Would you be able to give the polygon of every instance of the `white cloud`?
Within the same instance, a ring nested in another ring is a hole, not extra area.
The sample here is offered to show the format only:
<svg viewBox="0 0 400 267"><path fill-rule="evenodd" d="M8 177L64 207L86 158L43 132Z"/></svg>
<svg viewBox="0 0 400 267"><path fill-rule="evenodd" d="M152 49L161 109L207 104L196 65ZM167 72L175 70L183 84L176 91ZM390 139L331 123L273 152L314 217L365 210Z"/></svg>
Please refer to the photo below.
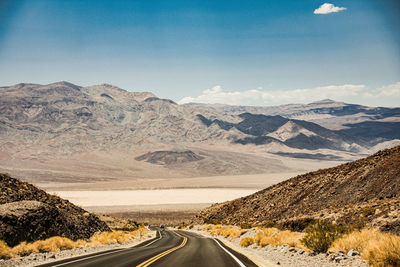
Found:
<svg viewBox="0 0 400 267"><path fill-rule="evenodd" d="M400 97L400 82L396 82L398 83L383 86L383 87L378 88L372 92L367 92L362 95L368 98L391 97L392 98Z"/></svg>
<svg viewBox="0 0 400 267"><path fill-rule="evenodd" d="M339 7L335 6L332 4L328 3L324 3L318 8L314 10L314 14L327 14L339 12L348 9L344 7Z"/></svg>
<svg viewBox="0 0 400 267"><path fill-rule="evenodd" d="M380 88L378 88L379 94L379 96L389 96L400 97L400 82L397 82L397 83L390 85L384 86Z"/></svg>
<svg viewBox="0 0 400 267"><path fill-rule="evenodd" d="M340 99L347 97L358 96L362 91L366 89L366 85L358 85L346 84L344 85L334 85L314 88L306 89L268 91L264 91L260 88L244 91L238 91L230 92L222 90L221 86L215 86L210 89L204 90L202 94L196 97L185 97L179 101L179 104L183 104L192 102L216 104L216 103L238 105L267 105L273 103L296 103L303 102L305 103L319 100L327 98Z"/></svg>

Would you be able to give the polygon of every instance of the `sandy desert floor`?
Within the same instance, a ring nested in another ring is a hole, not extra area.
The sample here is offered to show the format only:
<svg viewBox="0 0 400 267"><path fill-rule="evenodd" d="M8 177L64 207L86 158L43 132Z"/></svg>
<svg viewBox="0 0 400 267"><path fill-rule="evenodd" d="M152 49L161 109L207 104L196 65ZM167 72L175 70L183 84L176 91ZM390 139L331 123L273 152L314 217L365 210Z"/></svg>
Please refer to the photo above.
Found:
<svg viewBox="0 0 400 267"><path fill-rule="evenodd" d="M57 195L78 205L85 207L96 206L100 207L105 206L138 205L150 205L173 204L184 204L215 203L235 199L258 191L254 189L237 189L203 188L201 189L169 189L147 190L119 190L97 191L56 191Z"/></svg>
<svg viewBox="0 0 400 267"><path fill-rule="evenodd" d="M90 211L100 214L117 214L132 218L142 218L142 221L158 218L167 217L173 219L188 219L201 209L214 203L226 201L245 196L303 173L340 164L340 161L330 161L290 158L283 157L255 150L250 153L227 151L222 152L217 149L211 152L211 147L206 150L198 150L198 153L207 153L211 155L209 161L204 165L194 166L190 163L172 167L134 161L131 157L123 158L112 155L82 155L77 158L61 159L40 159L27 157L22 160L16 158L0 161L0 172L10 173L15 177L32 183L50 193L54 193ZM245 174L235 174L219 176L202 174L202 170L209 168L229 168L240 163L248 166L249 170L241 169ZM212 163L213 157L217 160L222 160L215 167ZM262 170L264 173L252 173Z"/></svg>

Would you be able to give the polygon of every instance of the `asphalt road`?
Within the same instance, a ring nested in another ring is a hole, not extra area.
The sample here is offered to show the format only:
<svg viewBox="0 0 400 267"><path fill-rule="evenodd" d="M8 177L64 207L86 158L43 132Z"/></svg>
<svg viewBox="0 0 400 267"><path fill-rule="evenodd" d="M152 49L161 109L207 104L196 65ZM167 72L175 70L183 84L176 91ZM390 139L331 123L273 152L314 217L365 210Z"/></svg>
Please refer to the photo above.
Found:
<svg viewBox="0 0 400 267"><path fill-rule="evenodd" d="M64 266L91 267L106 266L121 267L130 266L145 267L149 266L154 267L183 266L204 267L208 266L219 267L233 267L237 266L244 267L257 266L245 256L227 247L219 241L212 238L208 238L186 231L174 231L167 230L158 232L156 238L145 242L131 248L111 250L94 254L67 259L40 266Z"/></svg>

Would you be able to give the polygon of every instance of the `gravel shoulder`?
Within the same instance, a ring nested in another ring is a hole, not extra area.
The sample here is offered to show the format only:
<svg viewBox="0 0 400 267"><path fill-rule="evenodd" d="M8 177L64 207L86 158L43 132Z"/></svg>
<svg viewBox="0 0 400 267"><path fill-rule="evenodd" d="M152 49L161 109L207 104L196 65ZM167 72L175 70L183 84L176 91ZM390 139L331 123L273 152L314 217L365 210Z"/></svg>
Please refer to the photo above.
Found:
<svg viewBox="0 0 400 267"><path fill-rule="evenodd" d="M240 244L240 239L244 237L252 237L257 233L257 229L251 229L239 238L228 238L221 236L212 236L209 232L200 230L204 225L200 226L195 226L193 229L187 230L207 237L217 238L233 249L241 253L246 256L258 265L262 267L278 266L297 267L340 267L348 266L353 267L368 267L369 265L359 256L350 256L338 254L324 254L326 253L317 254L309 253L297 248L292 248L286 245L274 247L268 245L262 248L254 244L248 247L242 247Z"/></svg>
<svg viewBox="0 0 400 267"><path fill-rule="evenodd" d="M128 243L122 244L117 244L103 245L85 248L79 248L68 250L63 250L58 252L40 253L33 253L27 256L14 258L7 260L0 260L0 266L8 267L12 266L18 267L22 266L26 267L35 266L74 257L86 255L111 250L128 248L139 244L143 242L156 236L156 231L149 231L146 235L139 239L135 239Z"/></svg>

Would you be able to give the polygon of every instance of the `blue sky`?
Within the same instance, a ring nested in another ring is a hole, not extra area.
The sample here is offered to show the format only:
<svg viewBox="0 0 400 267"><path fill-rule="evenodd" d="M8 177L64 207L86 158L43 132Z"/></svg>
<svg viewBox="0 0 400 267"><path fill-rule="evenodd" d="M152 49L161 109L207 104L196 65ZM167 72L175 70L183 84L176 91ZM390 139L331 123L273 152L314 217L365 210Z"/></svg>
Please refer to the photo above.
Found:
<svg viewBox="0 0 400 267"><path fill-rule="evenodd" d="M196 101L256 105L271 105L298 102L309 102L328 97L337 100L379 106L397 106L400 101L400 41L395 33L399 32L399 3L387 0L317 1L313 0L249 1L179 1L175 0L161 1L148 0L142 1L34 0L0 0L0 85L10 85L22 82L30 82L44 84L64 80L83 86L104 83L109 83L131 91L151 91L161 97L183 102ZM330 3L343 11L326 14L313 14L323 3Z"/></svg>

